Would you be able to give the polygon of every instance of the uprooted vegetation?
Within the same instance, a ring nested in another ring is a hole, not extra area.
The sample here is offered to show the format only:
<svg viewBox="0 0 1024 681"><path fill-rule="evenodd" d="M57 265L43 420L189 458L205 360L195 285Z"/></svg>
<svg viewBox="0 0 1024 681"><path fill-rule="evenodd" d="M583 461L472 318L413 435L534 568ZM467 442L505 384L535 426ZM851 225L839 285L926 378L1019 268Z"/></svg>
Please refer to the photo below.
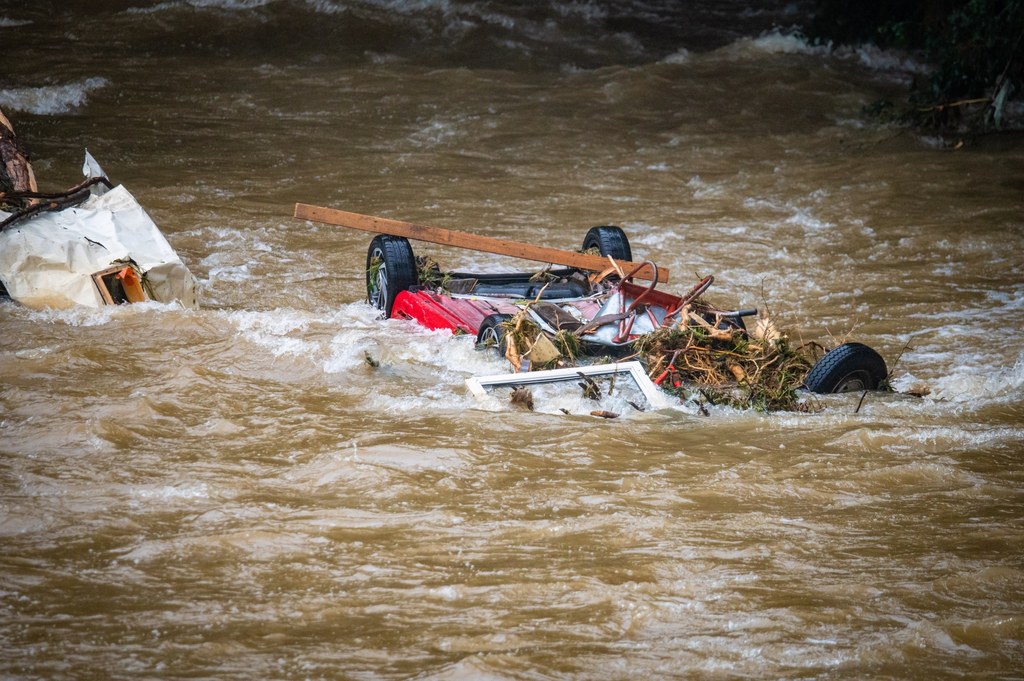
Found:
<svg viewBox="0 0 1024 681"><path fill-rule="evenodd" d="M756 329L749 333L739 325L722 324L711 304L699 299L684 307L677 322L638 337L617 357L622 361L633 359L641 361L655 385L685 401L693 401L703 412L705 403L761 411L816 411L817 403L803 400L799 389L813 364L825 351L816 342L794 346L763 316ZM538 301L525 302L519 313L503 322L505 355L516 371L571 367L594 360L580 336L572 331L561 330L554 334L545 333L529 318L529 308Z"/></svg>
<svg viewBox="0 0 1024 681"><path fill-rule="evenodd" d="M687 324L664 328L639 338L633 346L652 379L664 389L683 398L693 389L709 403L767 411L789 410L808 411L811 407L800 399L798 391L814 362L813 351L816 346L806 345L794 348L785 337L753 339L736 328L719 335L701 325Z"/></svg>
<svg viewBox="0 0 1024 681"><path fill-rule="evenodd" d="M644 366L650 378L664 390L684 400L762 411L808 411L816 409L814 405L802 400L798 390L822 348L815 343L795 347L784 337L753 339L739 329L715 334L699 324L676 324L642 336L632 343L631 353L620 359L638 359ZM539 346L553 346L558 355L544 354L548 361L531 363L530 369L576 366L584 357L583 343L573 333L562 330L550 339L528 318L525 311L504 323L506 334L506 357L518 371Z"/></svg>

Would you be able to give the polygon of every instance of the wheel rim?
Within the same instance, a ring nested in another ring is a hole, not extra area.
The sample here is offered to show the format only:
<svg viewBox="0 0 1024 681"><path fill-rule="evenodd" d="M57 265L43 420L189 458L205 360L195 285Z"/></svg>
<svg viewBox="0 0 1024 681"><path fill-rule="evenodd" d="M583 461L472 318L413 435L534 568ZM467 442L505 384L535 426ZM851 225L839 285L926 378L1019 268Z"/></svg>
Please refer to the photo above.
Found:
<svg viewBox="0 0 1024 681"><path fill-rule="evenodd" d="M382 251L377 247L371 255L371 262L378 263L375 271L370 273L370 282L368 294L370 304L376 308L382 310L386 310L388 291L387 270Z"/></svg>
<svg viewBox="0 0 1024 681"><path fill-rule="evenodd" d="M856 371L844 377L836 384L835 393L842 393L863 391L868 389L869 378L863 371Z"/></svg>
<svg viewBox="0 0 1024 681"><path fill-rule="evenodd" d="M487 327L481 335L481 344L485 347L498 349L500 345L500 339L496 327Z"/></svg>

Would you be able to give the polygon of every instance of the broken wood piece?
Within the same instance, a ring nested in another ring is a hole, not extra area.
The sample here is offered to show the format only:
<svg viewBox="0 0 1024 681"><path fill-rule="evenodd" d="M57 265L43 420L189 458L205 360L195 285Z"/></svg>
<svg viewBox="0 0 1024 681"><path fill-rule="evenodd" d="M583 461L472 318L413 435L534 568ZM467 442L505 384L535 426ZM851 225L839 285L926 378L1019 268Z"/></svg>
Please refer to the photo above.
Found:
<svg viewBox="0 0 1024 681"><path fill-rule="evenodd" d="M608 266L608 260L599 256L499 239L441 228L355 213L301 203L295 203L294 217L379 234L398 236L448 246L497 254L528 260L554 264L590 271L600 272ZM634 276L641 279L652 280L655 276L659 282L668 282L668 271L662 268L656 268L651 265L625 261L614 261L619 268L628 271L638 268Z"/></svg>
<svg viewBox="0 0 1024 681"><path fill-rule="evenodd" d="M689 312L689 318L705 329L712 339L727 341L733 339L733 329L720 329L716 328L699 315L693 312Z"/></svg>
<svg viewBox="0 0 1024 681"><path fill-rule="evenodd" d="M727 365L729 370L735 379L739 383L743 383L747 379L747 375L743 368L737 364L731 363Z"/></svg>
<svg viewBox="0 0 1024 681"><path fill-rule="evenodd" d="M608 419L614 419L619 417L619 414L610 411L602 410L595 410L590 412L592 416Z"/></svg>
<svg viewBox="0 0 1024 681"><path fill-rule="evenodd" d="M534 407L534 403L532 393L528 388L521 386L515 386L512 390L510 397L511 404L533 411Z"/></svg>
<svg viewBox="0 0 1024 681"><path fill-rule="evenodd" d="M105 305L113 305L127 303L136 303L145 301L147 298L140 279L133 267L122 264L118 264L93 273L91 277Z"/></svg>
<svg viewBox="0 0 1024 681"><path fill-rule="evenodd" d="M612 268L616 271L620 279L625 277L622 267L609 255L607 258L610 263Z"/></svg>
<svg viewBox="0 0 1024 681"><path fill-rule="evenodd" d="M8 192L16 193L25 192L36 193L38 189L33 171L26 148L16 137L13 126L0 110L0 194Z"/></svg>
<svg viewBox="0 0 1024 681"><path fill-rule="evenodd" d="M562 357L562 355L548 337L541 332L538 336L527 354L529 358L534 365L546 365Z"/></svg>
<svg viewBox="0 0 1024 681"><path fill-rule="evenodd" d="M600 400L602 394L599 386L593 379L581 372L577 372L583 381L577 384L583 389L583 396L592 400Z"/></svg>
<svg viewBox="0 0 1024 681"><path fill-rule="evenodd" d="M505 357L512 366L515 372L520 372L522 365L522 359L515 338L515 334L507 334L505 338L506 348Z"/></svg>

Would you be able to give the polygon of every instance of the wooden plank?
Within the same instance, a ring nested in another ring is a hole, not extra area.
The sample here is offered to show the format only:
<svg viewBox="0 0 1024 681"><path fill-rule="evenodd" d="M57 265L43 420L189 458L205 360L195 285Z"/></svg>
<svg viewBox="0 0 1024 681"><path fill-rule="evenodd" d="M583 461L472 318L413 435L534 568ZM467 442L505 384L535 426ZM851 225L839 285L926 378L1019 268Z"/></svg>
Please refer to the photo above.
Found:
<svg viewBox="0 0 1024 681"><path fill-rule="evenodd" d="M412 223L344 211L296 202L294 217L378 234L386 234L448 246L473 250L593 271L602 271L610 266L607 258L564 250L538 246ZM641 266L634 276L640 279L653 280L656 271L651 265L619 260L615 262L627 273ZM659 282L668 282L668 270L657 267L657 278Z"/></svg>

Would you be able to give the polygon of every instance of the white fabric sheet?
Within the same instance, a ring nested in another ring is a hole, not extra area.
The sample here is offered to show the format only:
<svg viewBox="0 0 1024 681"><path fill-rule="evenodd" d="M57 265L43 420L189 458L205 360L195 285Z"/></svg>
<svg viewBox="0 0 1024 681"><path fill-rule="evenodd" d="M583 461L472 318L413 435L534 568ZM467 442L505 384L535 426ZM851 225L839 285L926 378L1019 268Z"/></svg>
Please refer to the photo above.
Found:
<svg viewBox="0 0 1024 681"><path fill-rule="evenodd" d="M186 307L197 307L196 281L144 209L122 185L103 194L92 196L77 207L43 213L10 226L0 234L0 279L12 298L28 306L64 308L79 305L101 307L104 303L91 275L129 258L135 262L143 274L147 293L158 302L179 302ZM9 215L0 210L0 221Z"/></svg>

